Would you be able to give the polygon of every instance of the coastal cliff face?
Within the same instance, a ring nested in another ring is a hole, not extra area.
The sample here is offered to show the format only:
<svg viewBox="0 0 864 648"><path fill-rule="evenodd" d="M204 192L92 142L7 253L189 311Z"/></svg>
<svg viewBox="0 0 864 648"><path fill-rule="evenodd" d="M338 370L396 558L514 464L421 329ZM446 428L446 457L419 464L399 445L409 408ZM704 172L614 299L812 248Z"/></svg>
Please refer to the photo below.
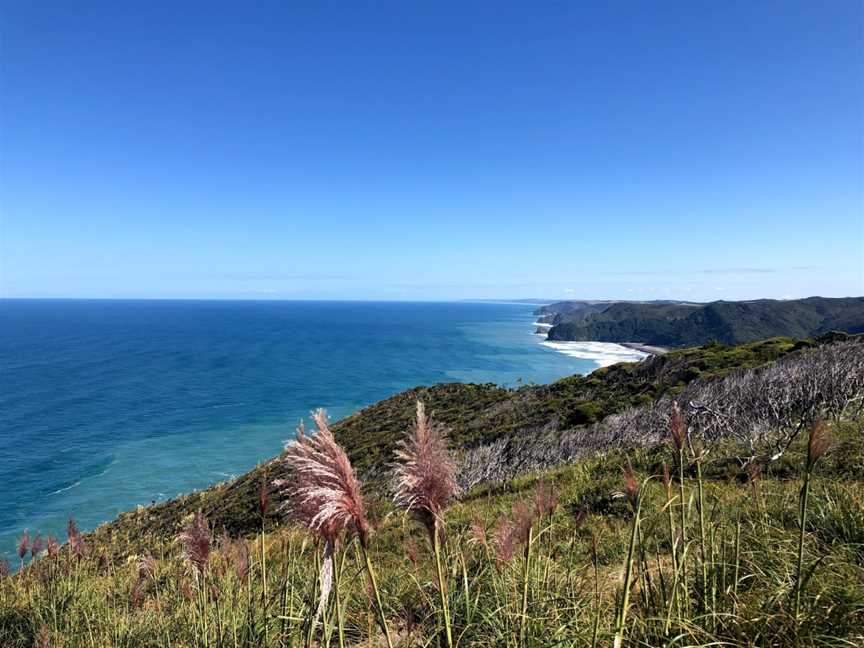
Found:
<svg viewBox="0 0 864 648"><path fill-rule="evenodd" d="M784 301L768 300L733 302L720 301L703 304L676 302L563 302L538 309L537 314L553 324L548 333L548 340L563 341L637 342L653 345L679 347L701 345L713 340L728 344L739 344L776 336L803 338L818 336L833 331L852 333L864 332L864 298L812 298Z"/></svg>

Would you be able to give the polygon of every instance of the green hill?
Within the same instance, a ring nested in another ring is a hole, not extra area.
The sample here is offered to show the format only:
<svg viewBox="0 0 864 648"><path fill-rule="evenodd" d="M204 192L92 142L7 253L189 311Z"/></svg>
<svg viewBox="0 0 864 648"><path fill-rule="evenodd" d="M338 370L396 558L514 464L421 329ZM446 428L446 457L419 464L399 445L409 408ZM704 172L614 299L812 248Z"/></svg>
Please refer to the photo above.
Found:
<svg viewBox="0 0 864 648"><path fill-rule="evenodd" d="M864 380L864 338L833 334L810 342L778 338L734 347L713 343L558 381L508 390L491 385L448 384L415 388L361 410L331 426L364 481L365 508L373 531L368 548L346 536L335 547L333 594L324 600L327 552L321 539L290 525L279 512L280 494L271 488L264 515L260 487L285 474L277 457L235 480L164 503L128 512L72 544L22 554L21 572L9 577L7 564L0 569L0 645L19 648L123 646L127 648L283 648L287 646L446 646L444 626L451 627L454 647L610 646L858 646L864 639L864 443L860 419ZM434 558L426 529L392 504L386 488L395 446L411 423L416 398L422 398L435 419L447 425L463 474L470 462L514 461L503 478L479 481L443 512L440 554ZM798 435L778 459L741 465L749 442L737 435L745 428L761 436L771 432L760 422L790 413L793 427L819 413L830 416L817 462L806 433ZM688 434L680 455L668 443L670 398L675 396L686 410ZM586 454L545 456L558 442L584 444ZM740 423L725 436L709 436L726 413ZM801 419L800 402L814 397L823 407ZM617 427L624 435L606 437L612 444L592 445L593 437ZM504 446L518 448L514 455L484 451ZM800 506L802 492L809 492L809 508Z"/></svg>
<svg viewBox="0 0 864 648"><path fill-rule="evenodd" d="M548 332L549 340L568 341L639 342L645 344L676 347L696 346L714 340L727 344L739 344L776 336L807 338L833 331L852 333L864 332L864 298L830 298L813 297L799 300L764 300L733 302L719 301L706 304L615 302L600 310L595 306L574 308L566 302L545 307L541 314L555 325Z"/></svg>
<svg viewBox="0 0 864 648"><path fill-rule="evenodd" d="M490 384L481 385L453 383L413 388L367 407L332 425L335 438L344 446L352 462L370 492L380 492L385 485L384 477L397 443L413 421L414 404L418 398L424 400L428 412L451 429L451 440L456 447L466 449L500 439L547 434L588 425L629 407L649 403L664 394L679 390L696 379L709 380L761 365L807 349L820 342L798 342L781 338L732 347L716 345L676 351L638 363L623 363L596 370L587 376L574 375L547 385L532 385L510 390ZM96 536L109 537L119 533L127 537L172 537L178 533L185 517L199 509L204 511L215 527L234 535L254 533L260 523L256 511L260 484L280 476L281 467L276 458L233 480L205 490L125 514L97 531ZM266 524L275 525L280 517L272 511Z"/></svg>

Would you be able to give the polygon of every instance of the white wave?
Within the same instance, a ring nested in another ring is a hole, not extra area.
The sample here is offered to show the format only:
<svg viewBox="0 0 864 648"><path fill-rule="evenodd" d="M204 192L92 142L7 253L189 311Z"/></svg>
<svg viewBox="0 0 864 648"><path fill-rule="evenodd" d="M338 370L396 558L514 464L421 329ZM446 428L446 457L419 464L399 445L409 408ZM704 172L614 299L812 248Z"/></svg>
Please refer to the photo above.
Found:
<svg viewBox="0 0 864 648"><path fill-rule="evenodd" d="M534 322L534 326L541 327L552 328L554 325L550 323L538 322Z"/></svg>
<svg viewBox="0 0 864 648"><path fill-rule="evenodd" d="M586 341L588 342L564 341L547 341L540 342L542 345L569 356L581 359L590 360L597 363L600 368L620 362L632 362L640 360L648 356L646 353L617 344L613 343Z"/></svg>
<svg viewBox="0 0 864 648"><path fill-rule="evenodd" d="M217 409L233 407L237 407L245 405L245 403L227 403L225 404L219 404L208 406L212 409Z"/></svg>
<svg viewBox="0 0 864 648"><path fill-rule="evenodd" d="M69 490L79 485L80 485L81 481L77 481L72 484L63 488L61 488L53 492L52 494L58 494Z"/></svg>

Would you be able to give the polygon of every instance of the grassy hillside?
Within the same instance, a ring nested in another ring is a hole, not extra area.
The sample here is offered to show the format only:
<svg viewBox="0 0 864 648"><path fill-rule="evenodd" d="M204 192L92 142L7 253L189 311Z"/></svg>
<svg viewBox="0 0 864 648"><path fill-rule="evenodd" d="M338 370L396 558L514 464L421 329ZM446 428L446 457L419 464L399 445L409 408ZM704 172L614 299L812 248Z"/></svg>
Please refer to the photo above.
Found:
<svg viewBox="0 0 864 648"><path fill-rule="evenodd" d="M439 575L426 531L384 496L396 445L412 422L416 398L422 398L434 418L450 427L456 453L492 441L576 429L614 413L705 382L710 385L782 358L785 364L843 336L805 342L781 338L732 347L716 344L674 352L639 363L618 365L544 385L508 390L490 385L443 385L419 387L371 406L333 425L334 434L365 481L366 506L373 533L367 553L350 536L337 548L334 593L318 614L324 545L304 532L285 525L279 514L280 492L260 489L277 477L291 478L276 459L231 482L161 504L132 511L68 546L44 552L15 577L0 577L0 645L12 647L189 647L386 646L385 623L393 646L448 645L446 628L450 626L453 646L602 646L618 640L622 646L856 646L864 642L864 440L858 407L826 428L827 452L813 460L815 445L800 437L781 459L754 471L739 464L740 449L732 438L710 444L683 444L680 455L668 445L612 450L570 465L473 488L445 512ZM802 531L800 496L806 479L809 503ZM377 580L368 580L367 555ZM636 474L627 479L626 467L631 460Z"/></svg>
<svg viewBox="0 0 864 648"><path fill-rule="evenodd" d="M780 338L734 347L715 345L677 351L638 363L624 363L600 369L587 376L575 375L547 385L532 385L510 390L491 385L447 384L415 388L374 404L334 424L333 430L370 492L378 492L384 484L386 472L381 469L392 461L394 448L412 422L416 399L422 399L433 416L451 429L451 438L455 446L465 448L507 436L526 436L587 424L630 406L650 401L663 393L679 389L692 380L719 377L737 369L757 366L809 347L812 343ZM259 524L256 512L260 486L280 476L281 467L275 458L235 480L216 485L206 490L121 515L115 523L103 526L93 536L113 547L114 537L153 538L177 535L185 517L202 509L216 528L234 535L254 533ZM265 520L270 527L280 520L272 510ZM116 546L122 554L126 545L119 542Z"/></svg>
<svg viewBox="0 0 864 648"><path fill-rule="evenodd" d="M854 333L864 332L864 298L833 299L813 297L807 299L783 301L763 300L740 302L719 301L701 305L670 303L613 303L600 312L585 313L578 311L572 317L563 305L548 334L551 340L590 340L616 342L632 342L675 347L700 345L712 340L728 344L738 344L775 336L802 338L817 336L833 330Z"/></svg>
<svg viewBox="0 0 864 648"><path fill-rule="evenodd" d="M633 535L633 506L617 494L626 488L621 471L627 460L619 453L548 472L542 478L556 496L547 512L530 518L532 543L506 547L507 526L536 498L538 475L472 491L445 513L446 535L442 561L455 646L609 646L614 642L624 577L631 564L630 604L623 624L624 646L858 646L864 639L864 474L864 446L858 425L836 425L831 432L837 443L816 466L802 555L806 573L801 612L793 614L798 544L798 501L807 445L799 442L781 464L752 481L742 469L716 455L704 463L702 481L684 471L686 550L682 551L678 481L671 483L671 501L660 479L664 463L675 467L673 452L665 448L630 453L638 481L654 475L639 491L639 527ZM5 647L60 646L71 648L99 646L154 647L339 645L339 617L345 645L386 646L358 547L350 542L337 556L338 609L335 596L314 628L320 547L299 531L281 527L247 541L217 540L208 557L205 583L183 557L183 543L168 535L114 537L134 549L125 562L103 561L104 542L91 537L89 557L78 559L69 551L38 561L23 578L0 580L0 644ZM432 553L424 529L388 505L375 504L370 558L375 566L382 603L394 646L445 645Z"/></svg>

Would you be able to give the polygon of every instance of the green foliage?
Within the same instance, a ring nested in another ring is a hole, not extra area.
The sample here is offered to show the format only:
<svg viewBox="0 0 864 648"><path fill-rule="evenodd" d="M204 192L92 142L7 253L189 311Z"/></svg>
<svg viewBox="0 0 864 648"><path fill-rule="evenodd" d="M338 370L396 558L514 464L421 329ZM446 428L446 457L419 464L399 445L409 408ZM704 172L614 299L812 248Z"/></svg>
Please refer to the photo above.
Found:
<svg viewBox="0 0 864 648"><path fill-rule="evenodd" d="M784 337L736 346L709 345L699 348L679 350L638 363L622 363L597 370L587 376L574 375L547 385L527 386L510 390L491 384L446 384L414 388L372 405L332 425L332 429L370 493L380 493L386 484L386 471L381 469L392 462L394 446L411 424L417 398L423 400L430 415L451 429L451 443L459 449L514 435L532 435L540 431L561 430L587 424L624 409L648 402L667 392L672 392L698 375L702 379L720 378L732 371L758 366L802 349L802 345ZM218 531L234 536L253 534L259 528L258 495L262 481L271 485L271 500L277 495L270 482L284 476L277 457L232 481L219 484L205 490L121 515L117 520L96 530L94 538L115 548L119 559L129 554L124 538L177 536L185 517L201 509ZM266 517L267 529L278 523L279 517L274 506Z"/></svg>
<svg viewBox="0 0 864 648"><path fill-rule="evenodd" d="M781 477L768 473L755 490L735 475L728 479L725 456L712 452L705 464L706 592L701 587L702 562L692 541L679 569L690 574L686 593L672 563L665 490L656 478L647 482L641 494L641 518L632 555L630 606L621 628L625 646L746 645L796 646L857 645L864 622L863 482L838 479L851 471L854 457L838 452L838 448L864 445L860 430L839 424L834 430L841 443L825 456L825 465L813 474L811 511L802 548L806 580L799 619L790 611L798 544L797 508L803 465ZM117 563L100 559L111 548L93 542L91 557L79 562L68 552L30 564L24 575L0 581L0 646L29 648L44 627L55 645L70 648L97 646L151 647L250 646L270 648L295 645L337 645L335 595L314 628L310 623L317 605L317 546L300 532L280 527L267 534L263 546L250 537L251 571L246 581L235 576L231 545L218 541L207 571L207 596L182 560L181 549L172 537L128 538L131 558ZM632 536L633 513L627 501L612 494L622 489L622 455L617 453L471 492L446 513L447 538L441 549L442 573L455 646L517 646L521 627L524 647L590 645L595 613L599 611L598 645L612 644L616 604ZM383 606L396 646L432 645L445 639L434 554L424 531L380 501L370 550L377 570ZM383 645L358 546L351 542L337 555L339 596L346 645ZM517 552L510 561L498 560L492 536L518 500L530 500L539 477L551 486L561 503L552 515L534 519L531 552ZM630 454L640 481L674 458L662 447ZM698 538L698 516L690 497L697 489L694 479L685 479L687 537ZM141 579L138 564L147 551L155 557L155 573L134 593ZM591 544L596 536L599 598L595 598ZM266 554L269 597L262 599L262 556ZM479 520L487 529L485 543L472 531ZM740 521L740 541L736 552L736 527Z"/></svg>
<svg viewBox="0 0 864 648"><path fill-rule="evenodd" d="M812 297L798 300L758 300L743 302L720 301L704 304L650 302L646 303L622 302L607 304L601 307L592 306L590 310L576 309L568 302L546 306L542 311L547 315L558 315L548 335L551 340L593 340L615 342L641 342L647 344L677 347L699 345L739 344L775 336L806 338L818 336L834 331L864 333L864 298L830 298Z"/></svg>
<svg viewBox="0 0 864 648"><path fill-rule="evenodd" d="M798 505L807 448L803 437L766 470L755 489L735 458L741 452L729 442L712 446L701 471L704 484L705 549L703 558L693 465L684 465L684 510L675 485L670 503L658 479L650 480L641 495L641 516L632 553L634 511L619 495L624 457L618 452L547 472L474 489L447 513L447 531L441 553L444 600L429 540L382 496L393 447L410 425L418 397L436 419L450 427L456 447L582 425L677 389L696 377L708 380L760 365L814 344L776 338L736 347L713 343L633 364L621 364L546 385L507 390L493 385L447 384L413 389L371 406L332 426L367 485L369 517L376 529L370 552L376 567L384 613L396 645L430 645L443 638L440 609L447 608L454 646L517 646L514 637L524 636L522 646L590 646L595 622L599 619L597 645L611 644L624 564L629 552L633 585L622 631L625 645L855 645L864 639L864 438L858 421L831 422L835 445L813 469L808 519L801 536ZM217 536L253 538L260 529L259 486L283 475L278 457L235 480L181 498L129 512L87 536L92 555L81 562L67 549L28 566L23 575L0 580L0 647L30 647L39 632L48 633L54 645L72 648L98 646L266 646L337 645L335 596L317 624L310 623L317 601L319 548L299 532L282 527L274 505L264 518L264 542L250 542L252 568L247 581L232 576L232 545L220 540L205 584L191 577L176 537L193 512L203 511ZM383 645L377 608L368 591L362 553L351 544L340 553L339 608L346 644ZM507 561L496 560L494 543L480 541L472 530L479 519L491 535L518 500L528 498L540 477L551 485L561 504L552 516L534 521L532 550ZM657 476L676 460L665 446L633 451L630 458L640 477ZM138 563L148 553L155 557L156 573L141 585ZM687 544L681 547L672 528L685 520ZM799 579L801 615L789 613ZM803 567L797 579L798 549ZM268 586L264 595L264 554ZM672 560L673 544L681 563Z"/></svg>

